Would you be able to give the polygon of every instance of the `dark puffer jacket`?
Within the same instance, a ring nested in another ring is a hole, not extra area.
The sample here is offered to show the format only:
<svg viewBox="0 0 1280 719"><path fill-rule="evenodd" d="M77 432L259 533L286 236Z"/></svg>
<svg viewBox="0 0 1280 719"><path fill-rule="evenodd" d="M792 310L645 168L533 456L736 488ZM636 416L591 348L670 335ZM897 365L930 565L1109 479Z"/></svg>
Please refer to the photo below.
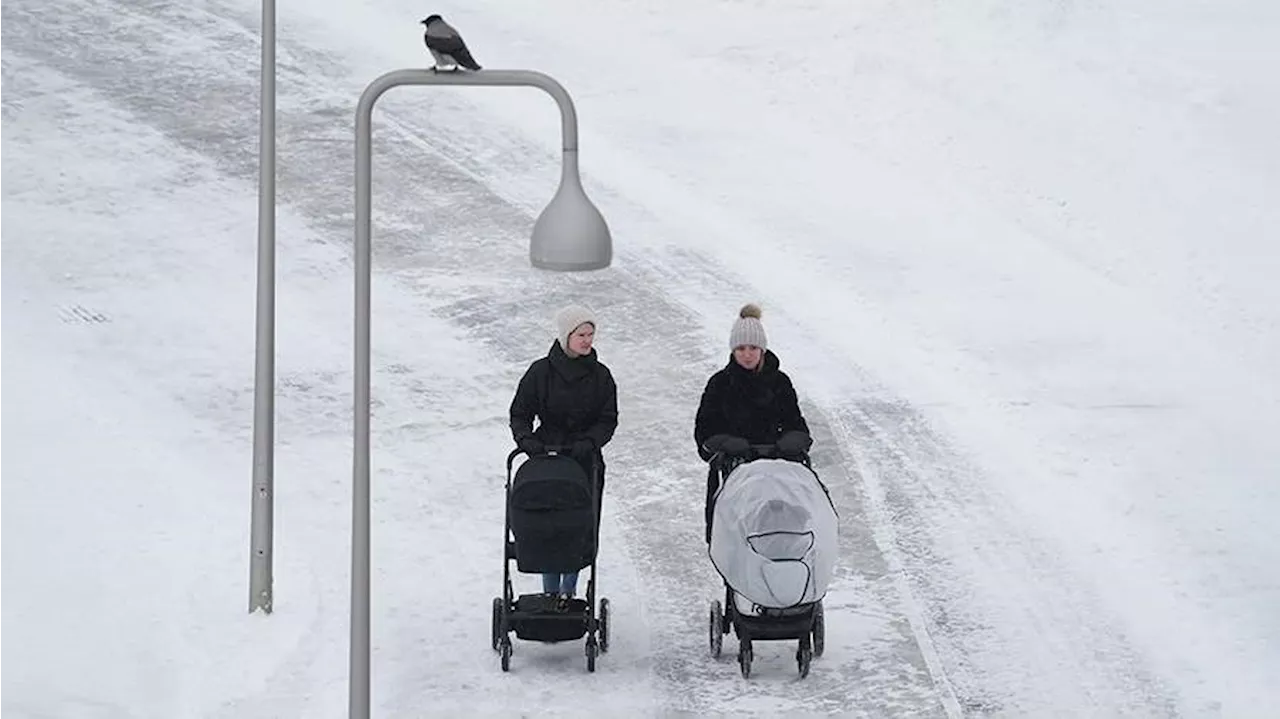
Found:
<svg viewBox="0 0 1280 719"><path fill-rule="evenodd" d="M800 410L796 392L788 375L780 370L780 361L772 351L766 350L762 358L762 368L758 371L750 371L743 368L730 356L728 364L710 377L702 395L695 421L694 436L699 454L705 462L711 455L702 447L708 438L720 434L742 437L752 444L773 444L784 432L796 430L809 434L808 425Z"/></svg>
<svg viewBox="0 0 1280 719"><path fill-rule="evenodd" d="M618 423L617 394L616 384L609 369L599 361L595 350L582 357L570 358L558 342L554 342L547 355L533 362L520 380L509 411L512 435L516 442L532 434L545 444L568 446L581 439L590 439L594 446L597 461L604 465L600 450L612 439ZM537 429L533 427L535 416L539 422Z"/></svg>
<svg viewBox="0 0 1280 719"><path fill-rule="evenodd" d="M751 444L773 444L786 432L799 431L809 435L809 428L799 408L797 396L790 378L780 370L780 361L773 352L765 350L759 372L743 369L731 356L727 365L711 376L704 390L695 419L694 437L699 455L705 462L713 456L704 446L708 438L718 435L741 437ZM714 497L719 485L717 469L710 465L707 476L705 510L705 541L710 544Z"/></svg>

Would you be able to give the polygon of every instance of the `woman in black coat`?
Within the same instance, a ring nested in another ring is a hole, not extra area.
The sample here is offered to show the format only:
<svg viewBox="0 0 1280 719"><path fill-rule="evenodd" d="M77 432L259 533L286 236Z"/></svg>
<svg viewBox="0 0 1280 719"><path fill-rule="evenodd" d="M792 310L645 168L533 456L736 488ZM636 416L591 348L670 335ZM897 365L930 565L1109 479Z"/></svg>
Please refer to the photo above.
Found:
<svg viewBox="0 0 1280 719"><path fill-rule="evenodd" d="M695 419L694 436L699 455L706 462L718 453L730 456L746 456L752 445L775 445L780 454L791 457L804 457L812 443L807 423L799 407L797 395L789 376L781 371L779 358L767 348L767 338L761 320L761 309L752 303L742 308L730 334L729 343L732 353L727 365L712 375L706 384ZM705 513L707 542L709 543L713 499L718 486L718 477L715 466L708 471Z"/></svg>
<svg viewBox="0 0 1280 719"><path fill-rule="evenodd" d="M589 309L574 305L562 309L556 316L558 335L547 355L533 362L520 380L509 411L511 432L518 447L531 457L540 454L549 446L564 447L583 467L589 477L594 474L596 481L597 518L600 511L605 469L602 448L612 439L618 423L616 384L607 366L600 362L593 346L596 321ZM543 574L544 591L567 600L576 592L578 572L566 574Z"/></svg>

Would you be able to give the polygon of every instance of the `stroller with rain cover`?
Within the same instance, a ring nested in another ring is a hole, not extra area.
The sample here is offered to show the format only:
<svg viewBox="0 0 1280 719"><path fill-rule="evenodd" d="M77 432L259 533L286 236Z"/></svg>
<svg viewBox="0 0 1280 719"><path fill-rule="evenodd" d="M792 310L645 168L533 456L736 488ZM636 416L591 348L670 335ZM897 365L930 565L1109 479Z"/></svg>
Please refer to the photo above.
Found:
<svg viewBox="0 0 1280 719"><path fill-rule="evenodd" d="M529 456L512 476L513 461L523 451L516 449L507 456L505 495L503 594L492 601L492 648L500 654L502 671L509 671L513 647L510 632L520 639L551 643L573 641L587 637L585 646L587 670L594 673L597 656L608 650L608 599L600 599L598 615L595 609L600 498L597 467L593 469L591 478L579 463L559 448L550 447L545 454ZM511 560L515 560L519 573L572 572L591 566L585 599L574 597L565 606L546 593L514 595L510 567Z"/></svg>
<svg viewBox="0 0 1280 719"><path fill-rule="evenodd" d="M711 602L709 626L710 651L716 658L721 654L723 637L732 629L739 640L738 660L743 678L750 676L755 640L798 640L796 658L801 678L809 674L812 657L823 654L825 639L825 619L822 601L833 575L838 552L838 516L826 488L813 470L807 456L799 461L779 458L773 445L755 445L747 457L714 456L711 463L719 478L712 511L709 556L725 584L725 599Z"/></svg>

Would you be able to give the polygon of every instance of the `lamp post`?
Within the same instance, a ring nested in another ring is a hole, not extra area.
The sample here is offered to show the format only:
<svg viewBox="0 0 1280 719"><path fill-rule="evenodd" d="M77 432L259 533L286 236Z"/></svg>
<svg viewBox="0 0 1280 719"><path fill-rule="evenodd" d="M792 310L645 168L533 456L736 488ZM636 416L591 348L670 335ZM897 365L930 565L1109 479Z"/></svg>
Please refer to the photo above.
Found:
<svg viewBox="0 0 1280 719"><path fill-rule="evenodd" d="M262 0L260 115L260 154L255 361L251 519L250 581L249 613L259 609L269 614L272 610L273 480L274 448L275 195L275 0Z"/></svg>
<svg viewBox="0 0 1280 719"><path fill-rule="evenodd" d="M562 118L563 156L559 189L533 225L529 256L533 267L556 271L588 271L609 267L612 259L612 239L604 218L585 194L578 171L576 110L568 93L556 80L542 73L518 70L484 70L472 72L442 73L424 69L403 69L386 73L372 81L363 92L357 106L355 130L355 310L353 496L349 702L349 717L367 719L370 714L370 592L370 461L371 301L372 263L371 238L372 112L377 101L390 88L405 85L490 86L532 87L544 90L558 103Z"/></svg>

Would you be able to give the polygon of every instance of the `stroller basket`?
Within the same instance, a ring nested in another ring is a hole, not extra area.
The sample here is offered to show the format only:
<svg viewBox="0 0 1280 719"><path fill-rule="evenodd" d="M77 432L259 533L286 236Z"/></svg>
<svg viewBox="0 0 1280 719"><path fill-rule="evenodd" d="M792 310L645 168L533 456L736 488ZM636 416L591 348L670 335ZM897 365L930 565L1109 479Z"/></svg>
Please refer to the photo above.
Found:
<svg viewBox="0 0 1280 719"><path fill-rule="evenodd" d="M518 596L512 619L512 628L518 638L525 640L552 642L576 640L587 634L587 622L581 619L589 615L589 605L585 600L575 597L569 601L567 607L557 609L555 597L534 594Z"/></svg>

